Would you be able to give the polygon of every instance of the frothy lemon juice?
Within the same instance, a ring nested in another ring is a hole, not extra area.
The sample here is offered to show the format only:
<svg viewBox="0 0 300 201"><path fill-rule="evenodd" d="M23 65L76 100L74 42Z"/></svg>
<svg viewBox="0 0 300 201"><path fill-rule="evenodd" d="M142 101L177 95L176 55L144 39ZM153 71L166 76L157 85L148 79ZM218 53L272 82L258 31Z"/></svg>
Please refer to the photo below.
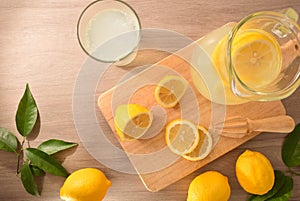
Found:
<svg viewBox="0 0 300 201"><path fill-rule="evenodd" d="M81 46L86 53L91 57L99 61L113 63L116 65L126 65L134 59L136 50L140 40L140 33L141 27L139 19L135 11L127 3L120 1L107 0L103 1L94 1L84 9L79 19L77 29L78 38Z"/></svg>
<svg viewBox="0 0 300 201"><path fill-rule="evenodd" d="M98 13L92 18L90 20L87 27L85 37L86 44L88 49L95 57L100 58L105 61L116 61L121 59L127 55L138 45L139 39L139 26L138 21L133 18L128 14L120 10L114 9L108 9L102 11Z"/></svg>

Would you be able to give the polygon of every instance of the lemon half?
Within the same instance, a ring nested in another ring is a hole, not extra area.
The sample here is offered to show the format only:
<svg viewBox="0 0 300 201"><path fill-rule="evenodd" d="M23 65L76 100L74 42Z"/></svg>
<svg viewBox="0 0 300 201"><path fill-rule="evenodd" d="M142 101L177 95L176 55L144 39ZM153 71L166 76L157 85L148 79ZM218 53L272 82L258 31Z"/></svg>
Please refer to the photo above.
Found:
<svg viewBox="0 0 300 201"><path fill-rule="evenodd" d="M126 141L137 139L144 135L151 125L153 117L150 111L146 108L138 104L122 104L124 105L119 105L116 110L114 121L115 128L118 135L122 141Z"/></svg>

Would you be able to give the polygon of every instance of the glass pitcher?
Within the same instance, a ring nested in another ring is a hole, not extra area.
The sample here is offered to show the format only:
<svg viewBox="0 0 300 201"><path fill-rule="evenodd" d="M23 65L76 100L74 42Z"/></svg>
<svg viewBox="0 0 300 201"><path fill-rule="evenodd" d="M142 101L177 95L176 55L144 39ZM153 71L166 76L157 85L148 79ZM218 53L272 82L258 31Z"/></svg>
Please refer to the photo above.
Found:
<svg viewBox="0 0 300 201"><path fill-rule="evenodd" d="M298 15L293 9L289 8L281 12L275 12L267 11L254 13L246 17L237 23L232 23L218 29L198 41L198 47L194 52L192 60L192 64L195 68L192 72L192 77L195 84L200 93L214 102L225 104L238 104L250 101L264 101L279 100L285 98L294 92L300 84L300 28L297 23ZM210 65L205 67L211 68L208 73L199 68L206 68L203 66L198 66L201 62L200 52L199 48L205 51L209 56L211 60ZM212 83L211 79L215 80ZM214 85L213 87L208 85Z"/></svg>

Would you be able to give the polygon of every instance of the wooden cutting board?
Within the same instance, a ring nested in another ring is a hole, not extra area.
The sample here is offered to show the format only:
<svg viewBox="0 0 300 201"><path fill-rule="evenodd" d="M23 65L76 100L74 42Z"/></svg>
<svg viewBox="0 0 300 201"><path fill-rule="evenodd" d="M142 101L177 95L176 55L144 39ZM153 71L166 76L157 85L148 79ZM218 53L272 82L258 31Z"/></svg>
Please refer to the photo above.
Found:
<svg viewBox="0 0 300 201"><path fill-rule="evenodd" d="M174 108L161 110L154 117L153 124L162 126L173 119L182 117L196 119L197 122L207 128L219 117L226 115L226 118L239 115L252 119L256 119L281 115L285 114L285 109L280 101L268 102L250 102L238 105L225 106L211 103L208 99L204 98L196 89L192 81L190 73L191 67L189 63L181 57L175 55L171 55L154 65L144 70L101 95L98 100L98 105L106 120L115 135L115 137L119 139L116 134L113 121L113 116L116 106L125 103L135 103L140 104L150 109L158 106L154 97L154 92L156 80L159 80L168 74L178 74L184 77L190 83L190 94L189 98L182 97L185 104L180 104ZM219 135L213 137L215 146L209 156L202 160L197 162L192 162L171 153L167 147L164 138L164 128L160 129L154 128L155 135L150 136L146 139L141 139L130 142L124 142L120 141L121 146L127 154L129 159L139 175L148 190L154 192L158 191L186 176L230 151L249 140L260 133L253 133L241 139L226 138ZM181 55L185 55L184 58L188 58L191 54L194 47L191 45L179 51ZM181 105L189 105L191 108L186 109L181 107Z"/></svg>

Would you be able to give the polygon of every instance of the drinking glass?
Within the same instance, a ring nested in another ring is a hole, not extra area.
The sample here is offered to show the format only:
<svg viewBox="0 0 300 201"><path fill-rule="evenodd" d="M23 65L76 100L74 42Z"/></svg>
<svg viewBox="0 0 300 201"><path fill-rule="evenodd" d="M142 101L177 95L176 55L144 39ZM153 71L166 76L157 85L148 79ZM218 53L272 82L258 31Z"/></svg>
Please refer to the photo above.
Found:
<svg viewBox="0 0 300 201"><path fill-rule="evenodd" d="M140 39L141 24L137 14L131 6L120 0L97 0L88 5L83 11L79 19L77 27L77 34L80 46L88 55L94 59L102 62L113 63L120 66L128 64L134 59Z"/></svg>

